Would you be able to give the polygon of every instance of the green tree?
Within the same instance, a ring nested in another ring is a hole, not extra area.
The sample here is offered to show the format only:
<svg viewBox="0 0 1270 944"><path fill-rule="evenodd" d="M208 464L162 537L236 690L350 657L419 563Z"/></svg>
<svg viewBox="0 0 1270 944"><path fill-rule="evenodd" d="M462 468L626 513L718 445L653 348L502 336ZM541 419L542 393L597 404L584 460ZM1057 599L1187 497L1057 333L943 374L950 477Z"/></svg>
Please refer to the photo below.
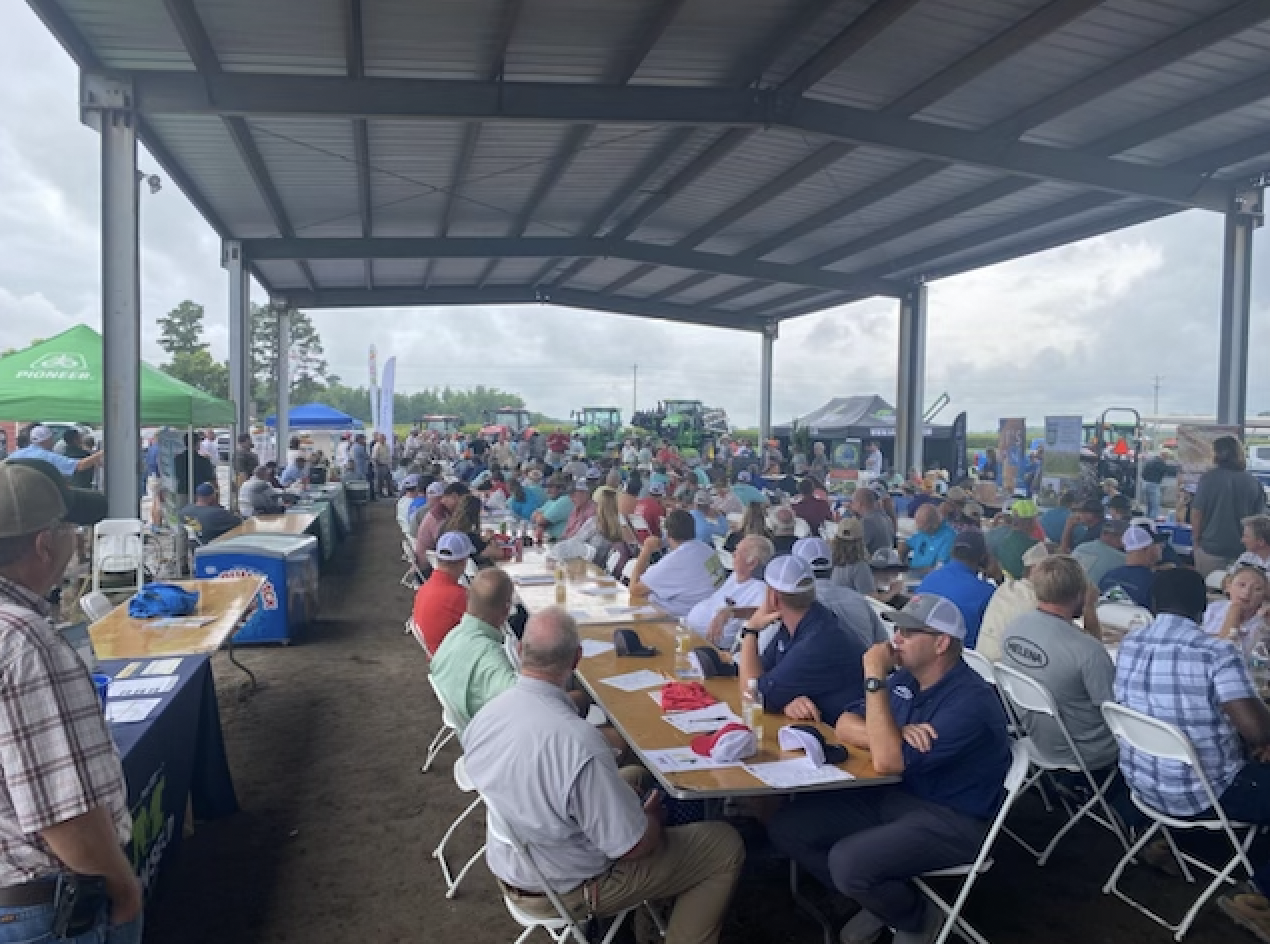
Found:
<svg viewBox="0 0 1270 944"><path fill-rule="evenodd" d="M223 399L229 399L229 369L227 363L215 361L205 346L195 350L176 352L171 362L162 368L166 373L211 395Z"/></svg>
<svg viewBox="0 0 1270 944"><path fill-rule="evenodd" d="M291 354L290 389L293 404L318 400L320 392L326 389L330 379L320 336L306 313L294 309L290 311ZM257 415L263 416L274 410L277 400L277 378L278 328L276 314L269 307L251 304L252 341L251 346L254 399Z"/></svg>
<svg viewBox="0 0 1270 944"><path fill-rule="evenodd" d="M203 331L204 307L190 300L185 300L167 314L157 319L160 330L158 345L170 355L206 350L208 346L202 339Z"/></svg>

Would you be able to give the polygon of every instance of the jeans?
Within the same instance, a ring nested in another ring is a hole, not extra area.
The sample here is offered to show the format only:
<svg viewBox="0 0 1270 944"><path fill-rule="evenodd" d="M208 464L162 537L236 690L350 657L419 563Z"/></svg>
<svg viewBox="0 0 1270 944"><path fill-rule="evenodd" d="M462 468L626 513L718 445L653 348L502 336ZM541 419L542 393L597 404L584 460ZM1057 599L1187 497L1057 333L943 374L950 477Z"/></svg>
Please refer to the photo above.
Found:
<svg viewBox="0 0 1270 944"><path fill-rule="evenodd" d="M85 934L69 939L54 938L51 931L54 909L52 904L22 907L0 907L0 944L53 944L58 941L64 944L141 944L143 920L140 916L134 921L112 928L104 912L96 927Z"/></svg>
<svg viewBox="0 0 1270 944"><path fill-rule="evenodd" d="M1230 819L1261 825L1270 825L1270 764L1258 761L1250 761L1242 769L1220 798L1222 808ZM1261 893L1270 897L1270 861L1262 839L1260 845L1256 841L1249 857L1255 868L1253 882Z"/></svg>
<svg viewBox="0 0 1270 944"><path fill-rule="evenodd" d="M826 885L853 899L887 925L901 931L916 932L922 930L926 901L910 880L928 871L969 863L975 858L986 834L989 824L924 800L898 787L798 796L769 822L768 831L773 844Z"/></svg>
<svg viewBox="0 0 1270 944"><path fill-rule="evenodd" d="M1160 507L1161 487L1159 483L1144 482L1142 484L1142 496L1144 500L1146 508L1146 516L1154 520L1159 516Z"/></svg>

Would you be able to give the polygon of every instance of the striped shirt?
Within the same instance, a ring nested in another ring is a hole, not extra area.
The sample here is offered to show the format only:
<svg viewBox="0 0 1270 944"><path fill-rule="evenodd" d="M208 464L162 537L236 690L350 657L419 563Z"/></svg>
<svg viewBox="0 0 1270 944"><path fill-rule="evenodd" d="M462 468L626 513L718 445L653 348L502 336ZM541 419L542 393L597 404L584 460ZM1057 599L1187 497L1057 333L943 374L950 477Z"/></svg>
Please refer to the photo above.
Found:
<svg viewBox="0 0 1270 944"><path fill-rule="evenodd" d="M1221 708L1226 702L1258 697L1238 649L1231 642L1211 637L1189 618L1161 613L1149 626L1126 635L1119 651L1113 692L1118 703L1179 728L1189 739L1216 796L1220 797L1247 762L1239 735ZM1193 770L1183 762L1162 760L1133 749L1121 741L1120 768L1130 788L1155 809L1177 816L1192 815L1207 811L1212 804Z"/></svg>
<svg viewBox="0 0 1270 944"><path fill-rule="evenodd" d="M97 692L85 664L49 622L46 602L19 584L0 577L0 887L12 887L61 870L62 866L38 833L103 805L110 810L120 845L131 839L131 823L121 762L106 725Z"/></svg>

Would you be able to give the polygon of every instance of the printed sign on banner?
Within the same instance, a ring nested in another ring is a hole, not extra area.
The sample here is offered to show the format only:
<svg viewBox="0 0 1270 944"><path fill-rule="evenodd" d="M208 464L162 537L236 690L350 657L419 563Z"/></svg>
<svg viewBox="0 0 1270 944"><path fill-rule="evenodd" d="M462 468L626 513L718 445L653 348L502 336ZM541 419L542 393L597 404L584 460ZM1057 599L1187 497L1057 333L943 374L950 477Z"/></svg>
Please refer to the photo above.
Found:
<svg viewBox="0 0 1270 944"><path fill-rule="evenodd" d="M394 417L395 369L396 361L395 357L391 357L384 363L382 378L382 385L379 391L379 403L376 415L376 431L384 433L390 440L393 433Z"/></svg>
<svg viewBox="0 0 1270 944"><path fill-rule="evenodd" d="M1014 489L1022 484L1026 439L1026 420L1022 418L1004 418L1000 420L998 447L999 476L998 481L1008 496L1013 494Z"/></svg>
<svg viewBox="0 0 1270 944"><path fill-rule="evenodd" d="M1081 477L1080 458L1082 442L1082 416L1052 416L1045 418L1045 433L1041 491L1038 497L1042 505L1052 507L1058 504L1059 497L1064 490L1079 487Z"/></svg>
<svg viewBox="0 0 1270 944"><path fill-rule="evenodd" d="M185 449L185 432L164 428L157 434L158 452L158 464L160 488L159 496L160 508L158 523L174 528L178 523L180 508L177 503L176 455Z"/></svg>
<svg viewBox="0 0 1270 944"><path fill-rule="evenodd" d="M1236 426L1220 425L1178 425L1177 430L1178 454L1179 467L1178 482L1178 490L1185 490L1188 486L1194 488L1203 473L1212 466L1212 442L1222 436L1234 436L1238 438L1242 437L1242 429Z"/></svg>

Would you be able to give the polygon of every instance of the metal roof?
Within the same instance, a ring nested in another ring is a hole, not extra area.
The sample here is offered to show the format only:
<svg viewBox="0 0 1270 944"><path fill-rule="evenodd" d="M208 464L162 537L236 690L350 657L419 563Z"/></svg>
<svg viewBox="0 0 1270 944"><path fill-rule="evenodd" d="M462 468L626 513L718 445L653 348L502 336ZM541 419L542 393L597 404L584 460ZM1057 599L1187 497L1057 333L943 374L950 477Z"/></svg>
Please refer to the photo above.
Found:
<svg viewBox="0 0 1270 944"><path fill-rule="evenodd" d="M223 239L239 240L262 287L300 307L405 306L542 302L746 329L873 295L902 295L914 281L938 278L1194 207L1221 211L1270 161L1270 0L451 0L27 0L84 70L130 83L143 142Z"/></svg>

